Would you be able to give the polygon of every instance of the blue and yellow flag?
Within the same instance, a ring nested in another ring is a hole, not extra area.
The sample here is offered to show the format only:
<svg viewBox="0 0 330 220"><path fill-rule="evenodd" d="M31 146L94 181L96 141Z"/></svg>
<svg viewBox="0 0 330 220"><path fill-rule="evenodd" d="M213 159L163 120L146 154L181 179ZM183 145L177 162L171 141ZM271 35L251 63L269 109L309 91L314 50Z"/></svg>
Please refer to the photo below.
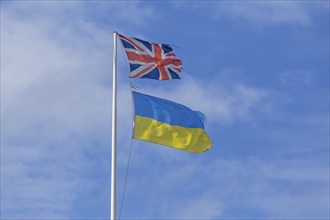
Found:
<svg viewBox="0 0 330 220"><path fill-rule="evenodd" d="M135 111L135 120L134 133L133 137L136 139L150 142L175 148L195 153L201 153L211 148L212 142L208 135L205 133L204 128L205 117L203 113L196 111L194 111L183 105L167 100L159 98L136 92L133 92Z"/></svg>

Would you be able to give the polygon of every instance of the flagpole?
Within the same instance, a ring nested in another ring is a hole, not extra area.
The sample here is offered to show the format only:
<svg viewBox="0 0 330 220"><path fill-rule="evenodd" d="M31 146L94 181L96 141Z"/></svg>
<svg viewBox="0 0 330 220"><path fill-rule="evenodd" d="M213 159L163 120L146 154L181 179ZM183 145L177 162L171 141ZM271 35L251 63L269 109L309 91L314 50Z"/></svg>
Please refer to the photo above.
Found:
<svg viewBox="0 0 330 220"><path fill-rule="evenodd" d="M116 133L117 125L116 127L117 117L117 65L116 67L117 61L117 32L114 32L113 35L114 40L113 61L113 87L112 108L112 144L111 175L111 220L115 220L116 218Z"/></svg>

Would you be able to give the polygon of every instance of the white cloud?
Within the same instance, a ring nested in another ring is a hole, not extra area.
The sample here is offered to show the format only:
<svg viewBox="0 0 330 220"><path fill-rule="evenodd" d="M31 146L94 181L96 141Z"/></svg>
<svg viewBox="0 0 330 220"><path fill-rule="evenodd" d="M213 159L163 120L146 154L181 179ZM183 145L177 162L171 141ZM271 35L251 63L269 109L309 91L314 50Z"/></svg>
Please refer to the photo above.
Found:
<svg viewBox="0 0 330 220"><path fill-rule="evenodd" d="M74 202L78 194L83 188L78 185L89 185L91 182L82 180L80 176L81 174L78 168L79 158L77 161L77 156L68 156L63 153L63 148L69 148L73 145L62 145L55 148L51 159L49 156L51 150L45 146L34 144L24 146L10 145L2 145L1 192L2 190L1 202L2 217L5 219L9 218L18 219L35 218L33 219L48 218L65 218L71 208L70 204ZM83 160L87 166L87 160Z"/></svg>
<svg viewBox="0 0 330 220"><path fill-rule="evenodd" d="M282 24L292 24L296 23L301 24L307 24L311 23L308 11L300 4L295 2L279 1L251 1L249 2L239 3L224 5L222 5L216 8L216 15L218 16L225 15L230 17L233 19L244 19L252 23L261 25Z"/></svg>
<svg viewBox="0 0 330 220"><path fill-rule="evenodd" d="M310 25L314 22L313 19L314 14L316 14L320 11L324 11L328 10L328 4L325 2L310 2L288 1L266 1L244 1L236 2L222 1L207 3L208 4L202 3L189 4L190 8L192 6L199 10L206 10L211 18L218 19L229 18L233 20L242 20L254 26L260 26L264 27L278 25ZM174 6L178 8L187 6L186 4L178 3L174 3Z"/></svg>
<svg viewBox="0 0 330 220"><path fill-rule="evenodd" d="M204 195L200 197L191 199L188 201L184 201L182 205L183 206L179 206L171 219L216 219L221 215L223 207L222 202L211 194L207 195Z"/></svg>
<svg viewBox="0 0 330 220"><path fill-rule="evenodd" d="M219 80L213 78L212 82L205 80L196 79L190 76L185 76L184 80L180 81L180 84L175 84L174 86L150 87L147 86L143 88L147 93L160 97L169 99L185 105L195 110L201 111L206 114L209 123L231 123L235 121L248 121L258 117L263 114L268 115L271 111L270 107L271 103L271 93L265 89L255 87L238 82L228 83L221 83L221 86L218 85Z"/></svg>
<svg viewBox="0 0 330 220"><path fill-rule="evenodd" d="M152 10L137 3L128 5L124 4L107 2L92 3L75 1L65 2L48 1L46 2L1 2L1 218L26 218L35 219L66 218L71 217L76 203L80 196L88 191L92 192L101 187L109 189L109 179L110 165L111 107L112 31L118 28L139 27L144 19L152 15ZM125 17L100 22L98 17L89 17L90 10L98 10L104 6L104 13L130 14L133 22L127 22ZM122 110L125 105L123 101L130 100L128 95L119 91L119 99ZM119 127L124 130L129 123L126 119ZM94 178L96 174L102 176L97 184ZM118 113L120 117L129 110ZM100 199L109 198L106 194Z"/></svg>
<svg viewBox="0 0 330 220"><path fill-rule="evenodd" d="M312 85L315 80L313 77L313 73L305 71L287 71L280 74L279 75L280 80L283 85L289 87L293 87L297 85L304 85L308 86Z"/></svg>
<svg viewBox="0 0 330 220"><path fill-rule="evenodd" d="M301 159L289 160L285 159L271 160L255 158L243 159L220 159L208 160L202 155L198 157L188 155L189 162L169 159L164 159L163 154L172 153L168 150L158 154L153 150L155 160L148 156L140 159L134 157L133 164L134 170L130 172L127 192L122 218L148 218L152 219L159 218L178 219L197 218L210 219L233 218L256 218L261 215L265 218L310 218L315 219L328 217L329 182L327 165L311 160ZM175 151L177 155L186 157L187 153ZM133 209L136 202L140 202L144 205ZM150 206L159 208L149 210ZM315 202L311 205L309 199ZM146 147L141 145L136 147ZM211 154L215 152L206 152Z"/></svg>

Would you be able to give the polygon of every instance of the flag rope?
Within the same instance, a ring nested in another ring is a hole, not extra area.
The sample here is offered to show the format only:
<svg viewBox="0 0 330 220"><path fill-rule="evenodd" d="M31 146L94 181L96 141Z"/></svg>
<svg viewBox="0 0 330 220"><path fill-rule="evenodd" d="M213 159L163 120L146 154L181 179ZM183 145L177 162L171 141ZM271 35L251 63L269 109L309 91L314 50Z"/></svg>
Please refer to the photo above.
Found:
<svg viewBox="0 0 330 220"><path fill-rule="evenodd" d="M132 83L132 81L129 76L130 72L127 63L129 62L124 62L126 63L125 67L127 72L130 85L131 95L131 99L132 117L132 133L129 151L127 163L126 167L126 171L125 176L123 190L119 212L119 218L117 219L121 219L122 212L125 198L126 193L126 189L128 177L129 170L131 158L132 149L133 145L133 141L134 117L134 108L133 93L133 89L140 88ZM124 60L126 59L124 55L124 51L122 46L120 46Z"/></svg>
<svg viewBox="0 0 330 220"><path fill-rule="evenodd" d="M133 143L133 139L132 137L130 144L130 148L129 152L128 159L126 167L126 171L124 183L124 186L121 202L119 214L119 218L117 219L121 219L122 209L123 211L123 206L125 198L126 192L126 188L128 176L129 168L131 157L132 147Z"/></svg>

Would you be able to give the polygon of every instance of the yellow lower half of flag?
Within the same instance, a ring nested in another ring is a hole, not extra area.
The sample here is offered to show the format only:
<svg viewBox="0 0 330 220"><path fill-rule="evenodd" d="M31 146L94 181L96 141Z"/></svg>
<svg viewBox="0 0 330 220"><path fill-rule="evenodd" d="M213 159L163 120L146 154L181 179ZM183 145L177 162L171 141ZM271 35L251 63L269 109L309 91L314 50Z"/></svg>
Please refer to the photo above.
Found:
<svg viewBox="0 0 330 220"><path fill-rule="evenodd" d="M209 137L202 128L189 128L178 126L173 126L169 124L165 123L146 117L138 116L136 114L135 119L134 138L140 140L146 141L179 149L195 153L201 153L211 148L212 142Z"/></svg>

